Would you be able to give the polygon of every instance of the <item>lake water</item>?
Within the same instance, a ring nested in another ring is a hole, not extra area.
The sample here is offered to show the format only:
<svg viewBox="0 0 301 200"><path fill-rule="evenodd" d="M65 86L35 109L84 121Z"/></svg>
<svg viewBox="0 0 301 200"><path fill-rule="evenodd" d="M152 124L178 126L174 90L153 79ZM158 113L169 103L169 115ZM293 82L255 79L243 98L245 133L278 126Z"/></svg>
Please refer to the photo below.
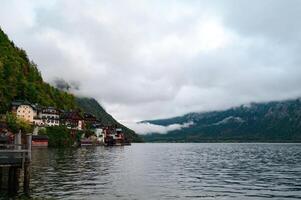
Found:
<svg viewBox="0 0 301 200"><path fill-rule="evenodd" d="M108 148L104 147L72 149L33 149L32 176L31 184L33 197L61 199L127 199L131 200L156 199L231 199L301 199L301 144L134 144L130 146Z"/></svg>

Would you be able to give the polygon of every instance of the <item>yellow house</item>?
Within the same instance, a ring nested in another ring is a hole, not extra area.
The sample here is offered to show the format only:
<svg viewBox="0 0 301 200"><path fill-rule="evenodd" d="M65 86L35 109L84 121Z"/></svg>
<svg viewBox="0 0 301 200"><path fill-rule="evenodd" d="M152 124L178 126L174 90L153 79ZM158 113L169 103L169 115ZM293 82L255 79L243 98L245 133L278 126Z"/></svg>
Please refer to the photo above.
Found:
<svg viewBox="0 0 301 200"><path fill-rule="evenodd" d="M14 102L13 105L13 112L15 112L17 117L26 121L31 122L29 123L34 123L34 119L37 115L37 112L35 106L31 105L30 103L25 101L26 102Z"/></svg>

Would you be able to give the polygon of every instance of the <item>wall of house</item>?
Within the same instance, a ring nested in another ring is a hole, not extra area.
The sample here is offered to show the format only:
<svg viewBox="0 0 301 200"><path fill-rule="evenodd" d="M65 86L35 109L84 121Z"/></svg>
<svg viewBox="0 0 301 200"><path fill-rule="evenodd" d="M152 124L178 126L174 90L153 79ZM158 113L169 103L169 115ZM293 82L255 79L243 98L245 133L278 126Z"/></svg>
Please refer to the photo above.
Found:
<svg viewBox="0 0 301 200"><path fill-rule="evenodd" d="M58 126L60 123L60 118L58 114L42 113L41 114L40 112L39 117L42 121L42 124L49 126Z"/></svg>
<svg viewBox="0 0 301 200"><path fill-rule="evenodd" d="M17 109L16 113L18 118L19 118L23 119L32 123L34 122L34 117L36 116L36 112L31 106L27 105L20 105Z"/></svg>

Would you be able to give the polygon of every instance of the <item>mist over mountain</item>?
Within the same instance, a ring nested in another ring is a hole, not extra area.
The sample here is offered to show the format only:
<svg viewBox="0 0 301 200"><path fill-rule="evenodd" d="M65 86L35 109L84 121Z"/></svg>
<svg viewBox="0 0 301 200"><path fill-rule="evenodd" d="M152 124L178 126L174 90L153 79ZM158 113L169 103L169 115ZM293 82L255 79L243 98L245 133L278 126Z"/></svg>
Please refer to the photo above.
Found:
<svg viewBox="0 0 301 200"><path fill-rule="evenodd" d="M164 127L169 127L176 124L180 124L191 123L190 126L182 127L178 129L170 131L165 134L161 134L154 132L143 136L144 140L150 142L219 142L223 141L234 142L301 142L301 99L294 99L294 100L278 101L263 103L252 103L248 105L244 105L221 111L194 113L190 113L182 116L166 119L162 119L146 121L141 122L141 123Z"/></svg>

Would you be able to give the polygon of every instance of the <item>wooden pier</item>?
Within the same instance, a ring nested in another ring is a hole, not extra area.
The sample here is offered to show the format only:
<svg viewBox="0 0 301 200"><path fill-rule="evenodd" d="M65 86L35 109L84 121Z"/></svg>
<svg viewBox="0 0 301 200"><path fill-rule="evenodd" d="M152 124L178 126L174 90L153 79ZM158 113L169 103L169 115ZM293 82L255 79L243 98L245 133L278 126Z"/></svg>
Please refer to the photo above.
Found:
<svg viewBox="0 0 301 200"><path fill-rule="evenodd" d="M20 178L23 177L23 190L25 194L29 195L30 191L30 173L31 151L31 141L32 136L27 134L26 139L26 144L21 144L21 133L15 135L15 144L0 144L0 191L5 191L9 194L14 194L18 192L19 188ZM25 174L22 176L21 171Z"/></svg>

